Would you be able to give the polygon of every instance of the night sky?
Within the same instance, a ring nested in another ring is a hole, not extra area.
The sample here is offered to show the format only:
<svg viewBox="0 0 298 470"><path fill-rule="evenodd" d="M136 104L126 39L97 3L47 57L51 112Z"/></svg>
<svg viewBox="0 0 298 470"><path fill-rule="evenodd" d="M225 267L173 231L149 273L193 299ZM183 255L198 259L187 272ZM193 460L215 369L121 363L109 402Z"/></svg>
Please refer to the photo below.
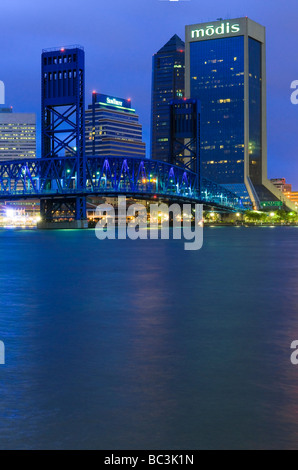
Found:
<svg viewBox="0 0 298 470"><path fill-rule="evenodd" d="M84 45L86 55L86 105L90 100L92 90L125 98L131 98L143 124L144 138L149 152L152 55L176 33L184 40L184 25L224 18L235 18L247 16L267 27L268 154L268 177L286 177L293 185L293 189L298 190L298 155L297 146L298 106L291 105L291 82L298 79L298 17L297 0L228 0L224 2L220 0L187 0L177 2L162 0L49 0L10 0L1 3L1 31L0 79L6 83L6 104L13 106L15 112L36 112L40 122L40 52L44 48L76 44Z"/></svg>

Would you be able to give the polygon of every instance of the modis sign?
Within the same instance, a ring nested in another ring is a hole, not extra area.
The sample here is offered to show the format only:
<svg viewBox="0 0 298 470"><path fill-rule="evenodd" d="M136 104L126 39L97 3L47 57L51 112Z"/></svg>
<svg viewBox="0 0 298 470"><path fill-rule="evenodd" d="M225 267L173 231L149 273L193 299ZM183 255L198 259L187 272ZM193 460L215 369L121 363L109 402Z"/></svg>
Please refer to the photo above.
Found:
<svg viewBox="0 0 298 470"><path fill-rule="evenodd" d="M191 31L191 38L193 39L197 39L207 37L219 36L227 34L236 34L240 32L241 28L240 29L240 24L236 23L237 24L230 24L228 21L227 23L223 23L220 25L216 27L213 25L209 25L203 28L199 29L195 29Z"/></svg>

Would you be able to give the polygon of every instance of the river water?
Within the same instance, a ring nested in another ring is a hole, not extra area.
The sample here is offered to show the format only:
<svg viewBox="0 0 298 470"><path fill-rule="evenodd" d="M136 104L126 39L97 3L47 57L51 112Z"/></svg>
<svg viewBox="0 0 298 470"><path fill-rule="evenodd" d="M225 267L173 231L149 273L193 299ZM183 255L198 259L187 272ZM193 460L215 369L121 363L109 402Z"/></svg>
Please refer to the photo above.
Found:
<svg viewBox="0 0 298 470"><path fill-rule="evenodd" d="M0 230L0 338L6 345L6 366L0 366L0 449L266 449L298 449L298 366L291 365L291 343L298 338L298 227L256 228L217 227L204 229L204 245L201 251L184 251L183 240L98 241L93 231L32 231Z"/></svg>

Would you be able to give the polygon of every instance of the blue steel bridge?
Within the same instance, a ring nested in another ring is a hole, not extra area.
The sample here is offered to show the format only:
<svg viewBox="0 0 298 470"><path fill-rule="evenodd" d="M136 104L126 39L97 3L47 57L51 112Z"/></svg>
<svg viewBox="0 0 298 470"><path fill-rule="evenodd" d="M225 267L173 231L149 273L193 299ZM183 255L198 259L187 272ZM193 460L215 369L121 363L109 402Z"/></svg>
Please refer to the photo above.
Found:
<svg viewBox="0 0 298 470"><path fill-rule="evenodd" d="M155 160L131 158L109 158L94 156L85 157L84 184L78 184L78 160L76 156L71 157L40 158L32 159L0 162L0 200L37 199L55 202L62 199L66 203L93 196L115 197L123 195L139 199L160 200L182 203L199 203L224 211L243 211L244 208L240 199L222 186L203 178L200 183L198 174L184 168Z"/></svg>
<svg viewBox="0 0 298 470"><path fill-rule="evenodd" d="M183 113L179 117L184 127L181 135L186 139L192 167L185 164L183 159L175 158L169 163L145 159L117 157L87 156L85 150L85 59L84 50L80 45L43 50L41 61L42 70L41 83L42 92L41 135L42 158L0 162L0 200L40 199L41 218L45 224L63 220L74 221L73 227L84 228L87 217L86 206L88 197L97 196L113 197L124 195L130 198L176 202L198 203L225 211L239 211L244 209L239 198L219 185L200 177L199 152L199 121L194 113L189 120L184 114L197 106L190 101L185 101L185 110L177 105L177 112ZM185 124L190 122L195 124L186 132ZM177 155L181 155L181 149L177 148ZM191 146L195 140L195 152Z"/></svg>

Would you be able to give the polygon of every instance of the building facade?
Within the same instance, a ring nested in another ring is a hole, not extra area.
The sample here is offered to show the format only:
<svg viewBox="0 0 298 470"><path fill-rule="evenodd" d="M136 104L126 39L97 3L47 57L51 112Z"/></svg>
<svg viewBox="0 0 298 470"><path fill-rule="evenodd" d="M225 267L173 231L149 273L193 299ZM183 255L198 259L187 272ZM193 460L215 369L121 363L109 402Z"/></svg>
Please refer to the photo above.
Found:
<svg viewBox="0 0 298 470"><path fill-rule="evenodd" d="M139 122L139 117L131 106L131 101L97 93L93 93L92 98L92 103L86 111L85 124L86 155L95 155L111 157L128 157L145 158L146 154L146 148L145 144L142 140L142 126Z"/></svg>
<svg viewBox="0 0 298 470"><path fill-rule="evenodd" d="M278 178L276 179L272 179L270 180L273 185L280 191L284 193L291 193L292 191L292 185L287 183L285 178Z"/></svg>
<svg viewBox="0 0 298 470"><path fill-rule="evenodd" d="M31 113L13 113L12 108L0 108L0 161L23 159L36 157L36 115Z"/></svg>
<svg viewBox="0 0 298 470"><path fill-rule="evenodd" d="M295 206L298 210L298 192L292 190L292 184L287 183L285 178L275 178L277 179L272 179L270 180L272 184L288 198Z"/></svg>
<svg viewBox="0 0 298 470"><path fill-rule="evenodd" d="M279 202L280 194L267 178L266 91L266 38L265 27L247 18L240 18L186 26L186 96L200 100L202 105L201 120L201 163L202 175L216 182L224 185L242 198L244 204L260 209L264 203Z"/></svg>
<svg viewBox="0 0 298 470"><path fill-rule="evenodd" d="M168 161L169 157L170 147L169 141L170 137L170 124L169 101L176 99L184 98L185 68L185 43L175 34L153 57L152 90L151 117L151 157L154 159Z"/></svg>
<svg viewBox="0 0 298 470"><path fill-rule="evenodd" d="M298 191L292 191L289 193L287 193L287 196L290 200L295 206L298 211Z"/></svg>

